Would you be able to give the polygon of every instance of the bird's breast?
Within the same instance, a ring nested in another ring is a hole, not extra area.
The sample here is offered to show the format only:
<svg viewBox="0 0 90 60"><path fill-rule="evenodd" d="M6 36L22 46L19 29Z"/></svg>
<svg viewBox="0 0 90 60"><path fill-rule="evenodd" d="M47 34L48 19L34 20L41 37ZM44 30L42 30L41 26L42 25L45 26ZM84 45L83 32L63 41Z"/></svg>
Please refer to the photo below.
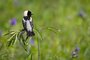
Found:
<svg viewBox="0 0 90 60"><path fill-rule="evenodd" d="M26 21L26 26L28 31L32 31L32 27L29 20Z"/></svg>

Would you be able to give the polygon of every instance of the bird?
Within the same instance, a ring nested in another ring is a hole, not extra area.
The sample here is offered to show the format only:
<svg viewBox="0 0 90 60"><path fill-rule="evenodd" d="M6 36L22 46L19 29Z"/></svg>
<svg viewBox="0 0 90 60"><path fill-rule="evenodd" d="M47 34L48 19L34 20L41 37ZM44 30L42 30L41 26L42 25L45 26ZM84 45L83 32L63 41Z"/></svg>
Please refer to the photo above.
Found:
<svg viewBox="0 0 90 60"><path fill-rule="evenodd" d="M35 35L34 31L33 30L33 26L34 28L33 23L32 16L32 12L28 10L25 10L23 16L23 18L22 23L23 27L22 31L25 31L27 35L26 39L27 41L28 37L31 37Z"/></svg>

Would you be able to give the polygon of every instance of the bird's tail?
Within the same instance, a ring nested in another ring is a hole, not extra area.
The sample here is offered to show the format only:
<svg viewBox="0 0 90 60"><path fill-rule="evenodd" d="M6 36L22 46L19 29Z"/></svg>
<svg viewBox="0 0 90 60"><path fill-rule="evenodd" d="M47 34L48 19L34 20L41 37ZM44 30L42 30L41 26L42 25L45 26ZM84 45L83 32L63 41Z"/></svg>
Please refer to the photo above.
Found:
<svg viewBox="0 0 90 60"><path fill-rule="evenodd" d="M27 36L34 36L36 34L32 31L33 32L29 31L28 31L27 34Z"/></svg>

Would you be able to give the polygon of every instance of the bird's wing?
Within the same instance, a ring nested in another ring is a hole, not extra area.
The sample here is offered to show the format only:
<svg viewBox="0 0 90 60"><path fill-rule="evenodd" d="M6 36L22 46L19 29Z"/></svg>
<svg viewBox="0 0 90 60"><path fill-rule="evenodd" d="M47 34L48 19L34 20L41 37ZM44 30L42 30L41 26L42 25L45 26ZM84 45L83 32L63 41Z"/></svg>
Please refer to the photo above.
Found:
<svg viewBox="0 0 90 60"><path fill-rule="evenodd" d="M30 18L30 22L32 29L34 27L32 18Z"/></svg>
<svg viewBox="0 0 90 60"><path fill-rule="evenodd" d="M22 22L24 30L26 30L26 23L24 19L23 18Z"/></svg>
<svg viewBox="0 0 90 60"><path fill-rule="evenodd" d="M30 21L31 26L33 29L34 25L33 27L33 20L32 22Z"/></svg>

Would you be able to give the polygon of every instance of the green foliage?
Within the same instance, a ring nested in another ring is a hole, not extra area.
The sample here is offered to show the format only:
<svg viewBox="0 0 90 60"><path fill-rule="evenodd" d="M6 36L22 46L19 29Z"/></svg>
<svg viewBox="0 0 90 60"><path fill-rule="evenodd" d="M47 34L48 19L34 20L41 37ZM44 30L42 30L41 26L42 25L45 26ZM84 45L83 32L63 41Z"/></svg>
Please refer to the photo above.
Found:
<svg viewBox="0 0 90 60"><path fill-rule="evenodd" d="M4 35L2 36L0 36L0 60L90 60L89 56L90 56L89 50L90 52L90 23L89 25L90 21L90 5L89 0L36 0L1 0L0 3L0 31L4 31L0 35ZM26 39L26 34L21 34L20 30L22 29L22 23L23 11L25 10L31 10L33 14L33 18L34 26L35 36L33 37L34 41L34 45L31 45L29 42L30 37L26 42L25 37ZM77 45L80 49L80 51L78 53L78 57L72 58L72 52L75 48ZM17 22L18 23L14 26L11 26L10 24L10 20L13 18L16 18ZM84 12L79 12L82 10ZM9 32L7 31L10 30ZM83 15L84 14L86 15Z"/></svg>

